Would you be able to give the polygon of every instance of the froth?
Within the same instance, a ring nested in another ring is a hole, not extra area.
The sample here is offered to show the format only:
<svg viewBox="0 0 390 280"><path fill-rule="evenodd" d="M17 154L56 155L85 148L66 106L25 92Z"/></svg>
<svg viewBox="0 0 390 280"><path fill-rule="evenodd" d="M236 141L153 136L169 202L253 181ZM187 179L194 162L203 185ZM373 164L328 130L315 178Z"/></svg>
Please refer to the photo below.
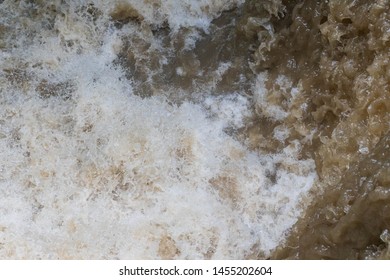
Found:
<svg viewBox="0 0 390 280"><path fill-rule="evenodd" d="M161 26L167 23L174 33L183 27L195 27L207 32L207 31L212 20L224 11L232 8L243 3L243 0L227 0L209 1L205 0L197 1L179 1L175 0L161 1L143 1L121 0L109 5L115 7L110 13L120 14L124 17L128 16L135 17L139 20L145 21L156 26ZM125 13L121 13L121 9Z"/></svg>
<svg viewBox="0 0 390 280"><path fill-rule="evenodd" d="M307 203L306 195L315 179L314 165L311 160L298 160L299 143L292 144L278 154L263 154L250 150L231 133L226 132L229 128L240 129L252 113L249 99L241 93L232 93L226 96L212 97L212 87L208 93L209 97L198 102L186 100L179 105L160 96L142 98L133 94L134 88L121 67L114 63L117 47L121 44L120 33L101 23L71 14L72 8L65 18L55 17L56 32L42 30L48 37L31 43L26 49L16 48L2 56L0 130L1 175L0 180L0 255L4 258L124 258L137 259L171 258L186 259L212 258L221 259L266 256L280 243ZM234 2L228 1L199 2L167 1L159 4L158 13L165 14L172 29L187 25L201 26L202 13L214 16ZM145 19L152 18L155 5L134 1L133 5ZM185 12L186 18L171 11ZM97 8L105 4L95 2ZM64 41L73 42L69 46ZM179 8L171 9L174 4Z"/></svg>

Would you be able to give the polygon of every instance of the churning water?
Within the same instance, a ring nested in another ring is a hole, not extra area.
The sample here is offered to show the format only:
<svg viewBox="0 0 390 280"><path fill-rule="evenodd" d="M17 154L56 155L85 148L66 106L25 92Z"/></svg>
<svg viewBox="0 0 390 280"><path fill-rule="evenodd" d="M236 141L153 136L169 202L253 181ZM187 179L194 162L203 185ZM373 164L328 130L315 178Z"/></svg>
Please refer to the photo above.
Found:
<svg viewBox="0 0 390 280"><path fill-rule="evenodd" d="M8 259L205 259L292 258L387 258L390 222L390 135L389 53L390 39L390 2L382 0L368 1L194 0L95 0L5 1L0 4L0 258Z"/></svg>

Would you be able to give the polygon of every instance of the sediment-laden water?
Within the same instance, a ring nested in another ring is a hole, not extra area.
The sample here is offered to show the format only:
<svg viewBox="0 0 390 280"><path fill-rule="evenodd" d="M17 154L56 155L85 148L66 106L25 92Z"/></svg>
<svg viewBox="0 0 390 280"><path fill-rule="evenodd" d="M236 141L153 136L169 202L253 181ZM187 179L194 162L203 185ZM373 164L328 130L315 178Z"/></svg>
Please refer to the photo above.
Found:
<svg viewBox="0 0 390 280"><path fill-rule="evenodd" d="M390 2L385 0L369 1L250 0L188 1L164 0L99 0L9 1L0 2L0 257L4 259L246 259L254 258L292 259L366 259L389 258L390 226L390 65Z"/></svg>

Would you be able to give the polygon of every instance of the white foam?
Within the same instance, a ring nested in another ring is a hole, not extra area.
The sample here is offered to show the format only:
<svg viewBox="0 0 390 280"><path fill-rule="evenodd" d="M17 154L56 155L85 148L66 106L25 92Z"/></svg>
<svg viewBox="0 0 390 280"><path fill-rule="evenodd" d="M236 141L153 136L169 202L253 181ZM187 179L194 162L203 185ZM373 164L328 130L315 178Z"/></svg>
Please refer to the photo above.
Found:
<svg viewBox="0 0 390 280"><path fill-rule="evenodd" d="M207 31L212 20L226 10L234 7L243 3L243 0L216 0L212 1L204 0L193 1L189 0L174 0L156 1L152 4L148 4L144 1L130 0L121 0L114 3L128 3L138 11L143 17L145 21L155 25L161 25L166 21L174 33L183 27L195 27L207 32ZM110 2L110 7L114 6L113 3Z"/></svg>
<svg viewBox="0 0 390 280"><path fill-rule="evenodd" d="M214 258L219 259L241 259L260 252L266 255L280 243L305 206L304 198L315 177L313 161L297 160L297 146L291 147L276 155L258 154L250 151L235 139L224 132L227 127L242 128L250 114L250 100L237 93L219 97L209 97L198 104L187 101L178 106L161 97L141 98L134 95L131 83L124 77L123 70L113 63L121 43L120 32L113 31L102 22L94 23L70 13L67 20L56 18L56 30L43 30L45 37L23 48L15 48L0 58L3 70L15 67L14 60L23 66L29 78L23 83L12 81L2 71L0 102L0 213L1 258L66 258L87 259L96 258L151 259L168 257L182 259ZM160 5L164 15L174 3L180 12L190 13L187 21L171 11L167 20L176 28L189 24L202 26L199 22L191 22L191 17L199 17L200 13L215 14L234 2L227 1L199 2L167 1ZM43 96L39 91L43 79L54 85L69 83L68 97L56 95L56 88L51 96ZM78 41L73 49L64 46L62 38ZM147 17L150 6L141 2L137 2ZM164 242L168 237L170 250L163 252ZM207 12L202 10L206 4L211 5ZM93 32L83 32L93 26Z"/></svg>
<svg viewBox="0 0 390 280"><path fill-rule="evenodd" d="M213 96L209 96L205 98L204 103L205 106L211 113L216 115L217 119L223 121L225 127L232 127L236 129L243 127L245 119L251 116L249 99L236 93L234 94L226 95L214 97Z"/></svg>

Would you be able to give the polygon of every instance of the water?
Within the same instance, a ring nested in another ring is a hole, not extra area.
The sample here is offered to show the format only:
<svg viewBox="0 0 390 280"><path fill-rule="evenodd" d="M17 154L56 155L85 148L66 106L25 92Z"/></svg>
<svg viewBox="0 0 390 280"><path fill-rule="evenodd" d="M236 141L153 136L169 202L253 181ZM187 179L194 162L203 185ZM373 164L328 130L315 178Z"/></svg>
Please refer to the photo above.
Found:
<svg viewBox="0 0 390 280"><path fill-rule="evenodd" d="M15 259L223 259L274 258L378 258L387 256L389 164L388 150L389 110L386 27L390 3L383 1L367 4L356 1L342 5L335 1L263 1L120 1L5 1L0 4L0 171L0 257ZM356 19L355 13L374 13L364 24Z"/></svg>

